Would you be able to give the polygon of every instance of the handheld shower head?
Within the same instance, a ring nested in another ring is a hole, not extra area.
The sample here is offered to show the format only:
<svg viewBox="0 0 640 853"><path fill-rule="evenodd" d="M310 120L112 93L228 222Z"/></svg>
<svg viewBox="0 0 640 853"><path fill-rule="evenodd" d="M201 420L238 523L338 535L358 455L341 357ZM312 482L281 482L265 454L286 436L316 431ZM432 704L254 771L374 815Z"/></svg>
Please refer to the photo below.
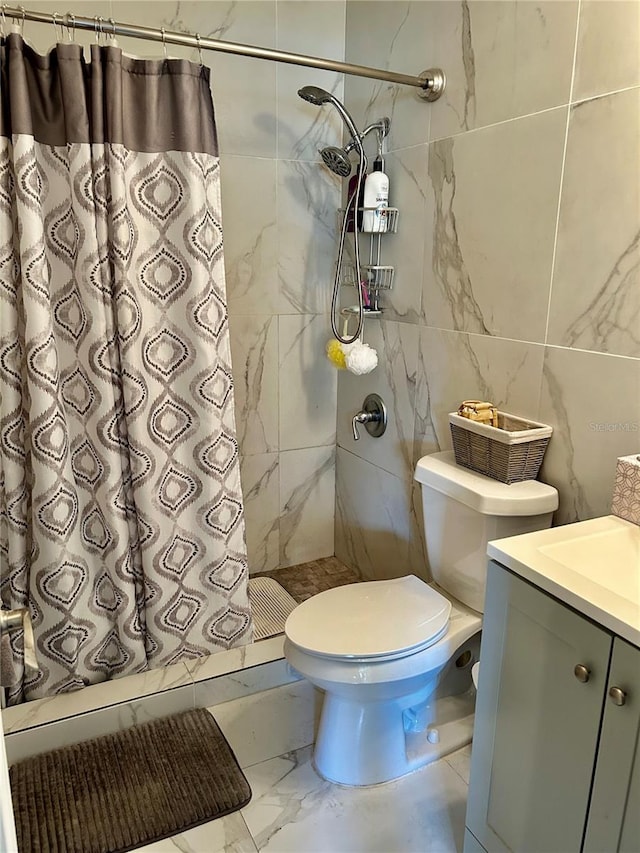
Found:
<svg viewBox="0 0 640 853"><path fill-rule="evenodd" d="M298 95L304 100L318 106L330 103L335 107L341 116L351 135L360 155L361 161L366 165L366 158L358 130L352 118L344 106L337 98L327 91L315 86L305 86L298 90Z"/></svg>
<svg viewBox="0 0 640 853"><path fill-rule="evenodd" d="M333 96L326 91L318 87L312 86L305 86L298 90L298 95L304 100L317 106L320 106L333 100Z"/></svg>
<svg viewBox="0 0 640 853"><path fill-rule="evenodd" d="M358 326L353 336L341 335L336 322L336 309L339 301L340 277L345 239L351 210L354 217L367 165L367 160L362 141L363 136L359 133L353 120L343 104L329 92L314 86L306 86L298 90L298 95L304 100L317 106L331 103L339 113L351 135L352 139L345 148L329 147L323 149L319 152L325 164L331 171L342 177L347 177L351 171L351 164L348 157L349 151L356 147L360 162L355 189L349 194L342 222L331 304L331 327L336 339L343 344L351 344L358 340L363 328L364 315L362 289L358 287ZM358 229L354 227L354 256L357 281L361 281L361 274Z"/></svg>

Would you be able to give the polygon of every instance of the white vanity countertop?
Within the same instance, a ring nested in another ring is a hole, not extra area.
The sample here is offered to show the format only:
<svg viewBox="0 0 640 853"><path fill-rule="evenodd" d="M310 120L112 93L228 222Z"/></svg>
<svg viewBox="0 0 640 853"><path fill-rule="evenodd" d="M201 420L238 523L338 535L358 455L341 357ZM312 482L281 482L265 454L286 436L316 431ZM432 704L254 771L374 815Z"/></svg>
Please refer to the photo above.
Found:
<svg viewBox="0 0 640 853"><path fill-rule="evenodd" d="M488 544L488 555L517 574L636 646L640 647L640 527L615 516L606 516L599 518L493 541Z"/></svg>

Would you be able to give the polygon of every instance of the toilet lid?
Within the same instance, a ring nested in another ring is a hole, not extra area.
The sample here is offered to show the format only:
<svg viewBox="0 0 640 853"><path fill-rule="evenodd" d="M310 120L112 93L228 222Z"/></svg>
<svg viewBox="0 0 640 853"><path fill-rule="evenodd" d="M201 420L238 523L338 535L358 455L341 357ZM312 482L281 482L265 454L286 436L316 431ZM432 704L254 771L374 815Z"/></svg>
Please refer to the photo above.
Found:
<svg viewBox="0 0 640 853"><path fill-rule="evenodd" d="M285 627L285 634L290 641L309 653L327 657L388 659L415 652L437 641L447 627L452 604L434 589L415 576L411 575L402 578L345 585L328 590L306 600L288 616Z"/></svg>

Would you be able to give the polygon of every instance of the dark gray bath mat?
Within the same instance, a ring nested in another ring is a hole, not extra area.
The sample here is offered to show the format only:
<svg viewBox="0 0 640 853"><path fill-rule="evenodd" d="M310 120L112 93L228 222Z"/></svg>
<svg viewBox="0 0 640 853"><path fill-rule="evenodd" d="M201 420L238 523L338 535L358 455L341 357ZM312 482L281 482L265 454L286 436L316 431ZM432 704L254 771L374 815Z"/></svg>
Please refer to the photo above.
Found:
<svg viewBox="0 0 640 853"><path fill-rule="evenodd" d="M118 853L151 843L237 810L250 802L251 791L232 751L212 716L205 710L193 710L27 759L10 767L10 777L20 853Z"/></svg>

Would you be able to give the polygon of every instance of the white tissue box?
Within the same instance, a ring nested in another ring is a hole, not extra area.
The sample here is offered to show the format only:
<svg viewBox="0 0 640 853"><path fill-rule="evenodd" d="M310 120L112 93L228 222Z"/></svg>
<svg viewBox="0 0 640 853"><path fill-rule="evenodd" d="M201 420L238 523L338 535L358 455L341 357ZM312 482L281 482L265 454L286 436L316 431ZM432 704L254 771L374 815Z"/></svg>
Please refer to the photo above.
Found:
<svg viewBox="0 0 640 853"><path fill-rule="evenodd" d="M640 526L640 455L632 455L625 457L618 458L616 468L616 474L612 502L612 514Z"/></svg>

